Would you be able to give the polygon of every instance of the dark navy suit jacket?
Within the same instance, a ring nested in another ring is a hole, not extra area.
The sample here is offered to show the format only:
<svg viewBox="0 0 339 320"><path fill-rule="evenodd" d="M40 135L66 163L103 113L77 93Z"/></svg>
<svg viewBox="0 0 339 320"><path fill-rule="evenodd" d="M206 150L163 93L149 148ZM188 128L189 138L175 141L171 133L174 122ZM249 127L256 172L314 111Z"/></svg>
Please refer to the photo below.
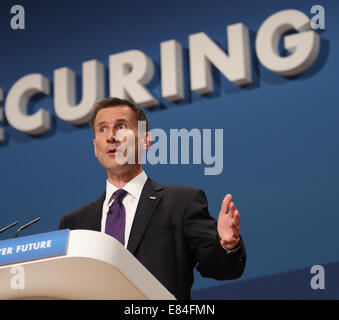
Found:
<svg viewBox="0 0 339 320"><path fill-rule="evenodd" d="M195 266L202 276L222 280L235 279L241 276L245 267L246 259L245 247L242 241L242 246L238 251L228 254L220 244L215 219L209 215L206 195L202 190L181 186L168 186L160 185L148 178L142 191L131 230L127 248L177 299L190 299L190 293L193 282L193 270ZM105 197L104 193L99 199L75 210L61 219L59 229L83 229L101 231L102 208Z"/></svg>

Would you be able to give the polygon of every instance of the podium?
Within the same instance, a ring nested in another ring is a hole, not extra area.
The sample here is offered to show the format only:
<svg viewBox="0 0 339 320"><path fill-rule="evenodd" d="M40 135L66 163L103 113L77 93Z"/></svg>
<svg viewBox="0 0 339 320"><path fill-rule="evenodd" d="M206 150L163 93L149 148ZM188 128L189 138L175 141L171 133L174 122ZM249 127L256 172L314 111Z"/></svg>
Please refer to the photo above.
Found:
<svg viewBox="0 0 339 320"><path fill-rule="evenodd" d="M173 295L118 241L110 236L99 232L86 230L73 230L68 232L68 239L64 255L42 258L15 263L7 264L0 266L0 299L87 299L140 300L175 300ZM13 287L15 271L18 266L23 270L24 285L22 289ZM18 248L20 241L25 237L15 239ZM29 249L34 249L32 244ZM6 254L6 248L2 252ZM7 253L13 253L7 249Z"/></svg>

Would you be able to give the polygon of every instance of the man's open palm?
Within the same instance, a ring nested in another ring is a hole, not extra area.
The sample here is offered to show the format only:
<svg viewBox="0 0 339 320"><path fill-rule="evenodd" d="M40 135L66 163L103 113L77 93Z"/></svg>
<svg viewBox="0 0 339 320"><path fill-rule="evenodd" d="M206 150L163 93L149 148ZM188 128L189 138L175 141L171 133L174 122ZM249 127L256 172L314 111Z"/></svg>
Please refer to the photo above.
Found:
<svg viewBox="0 0 339 320"><path fill-rule="evenodd" d="M224 199L222 203L221 209L219 214L217 227L220 239L220 242L222 246L228 249L233 249L239 244L240 240L240 215L233 202L232 201L232 194L227 194Z"/></svg>

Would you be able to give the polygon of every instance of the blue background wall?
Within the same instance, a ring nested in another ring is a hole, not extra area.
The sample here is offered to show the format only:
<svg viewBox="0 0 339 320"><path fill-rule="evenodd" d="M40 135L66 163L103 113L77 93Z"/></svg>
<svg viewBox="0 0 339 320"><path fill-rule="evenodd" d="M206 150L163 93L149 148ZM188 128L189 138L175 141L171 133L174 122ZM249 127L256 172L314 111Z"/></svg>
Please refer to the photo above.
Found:
<svg viewBox="0 0 339 320"><path fill-rule="evenodd" d="M228 1L77 1L18 1L26 9L26 29L13 31L10 27L12 1L2 0L0 6L0 85L5 94L18 79L30 73L42 73L53 83L53 69L66 66L76 71L79 90L77 100L81 100L81 86L82 62L96 58L106 66L106 93L108 97L108 55L132 49L139 49L152 58L156 67L155 77L147 87L161 102L163 106L147 111L152 127L167 130L171 128L224 128L224 170L220 176L203 176L203 165L145 165L145 172L159 183L188 185L204 189L207 195L211 214L217 217L225 193L232 193L242 218L241 232L246 244L248 259L247 267L241 279L234 282L219 282L196 275L193 298L212 298L211 292L222 292L221 298L228 298L237 291L237 298L264 297L263 292L269 297L281 297L281 290L285 290L283 297L293 297L295 278L302 279L300 285L304 288L298 297L339 297L338 273L339 247L338 161L339 157L338 102L339 1L252 1L248 0ZM91 129L87 125L78 127L56 118L53 108L53 91L49 97L41 97L29 105L30 113L42 107L52 113L52 130L38 137L32 137L13 129L5 120L0 124L6 131L6 140L0 144L0 228L16 220L25 223L38 216L42 216L42 221L21 234L25 235L55 230L62 216L82 204L98 198L104 192L106 175L93 154ZM298 9L311 17L310 8L315 4L324 5L326 15L326 30L322 31L320 55L314 65L303 74L293 79L282 78L265 69L257 60L254 49L255 36L262 22L273 13L286 9ZM254 83L244 89L229 83L218 71L214 72L214 92L206 96L200 96L189 91L188 63L188 35L203 31L226 50L226 25L242 22L251 30L251 49ZM160 98L160 42L175 39L185 47L185 99L176 104ZM311 278L310 267L316 264L329 265L331 271L326 279L327 289L314 296L309 284ZM274 277L281 280L293 273L287 288L265 286ZM6 231L0 239L9 238L15 231ZM238 283L246 286L240 290L230 289Z"/></svg>

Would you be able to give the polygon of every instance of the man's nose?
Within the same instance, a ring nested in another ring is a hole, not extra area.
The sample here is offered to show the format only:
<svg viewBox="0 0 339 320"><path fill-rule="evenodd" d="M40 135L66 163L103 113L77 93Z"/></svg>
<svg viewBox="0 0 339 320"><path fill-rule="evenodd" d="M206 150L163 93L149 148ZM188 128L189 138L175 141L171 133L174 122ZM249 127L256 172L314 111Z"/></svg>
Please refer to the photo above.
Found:
<svg viewBox="0 0 339 320"><path fill-rule="evenodd" d="M109 143L118 142L119 140L116 136L116 132L113 131L115 130L111 130L108 136L107 137L107 142Z"/></svg>

